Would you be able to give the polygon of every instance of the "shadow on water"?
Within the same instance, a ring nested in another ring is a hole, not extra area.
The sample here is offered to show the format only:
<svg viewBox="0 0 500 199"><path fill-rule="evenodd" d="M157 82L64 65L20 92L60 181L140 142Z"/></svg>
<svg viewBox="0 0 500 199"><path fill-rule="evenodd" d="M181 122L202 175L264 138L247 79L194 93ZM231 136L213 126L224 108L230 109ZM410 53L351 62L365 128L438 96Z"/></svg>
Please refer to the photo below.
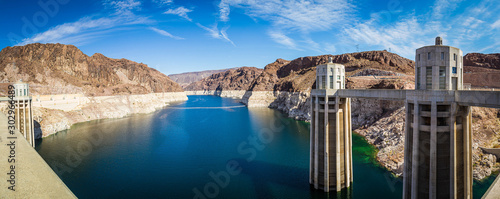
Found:
<svg viewBox="0 0 500 199"><path fill-rule="evenodd" d="M326 193L320 190L315 189L309 185L308 181L303 179L308 179L309 170L304 168L300 168L289 166L274 164L257 160L248 162L246 159L232 159L236 161L241 168L241 173L249 175L255 188L256 194L258 198L273 198L274 194L271 184L277 184L292 189L311 193L310 194L310 198L328 198L335 199L337 198L348 199L352 198L352 188L344 189L340 192L334 192Z"/></svg>
<svg viewBox="0 0 500 199"><path fill-rule="evenodd" d="M43 139L35 139L35 149L38 149L39 146L40 148L43 142Z"/></svg>

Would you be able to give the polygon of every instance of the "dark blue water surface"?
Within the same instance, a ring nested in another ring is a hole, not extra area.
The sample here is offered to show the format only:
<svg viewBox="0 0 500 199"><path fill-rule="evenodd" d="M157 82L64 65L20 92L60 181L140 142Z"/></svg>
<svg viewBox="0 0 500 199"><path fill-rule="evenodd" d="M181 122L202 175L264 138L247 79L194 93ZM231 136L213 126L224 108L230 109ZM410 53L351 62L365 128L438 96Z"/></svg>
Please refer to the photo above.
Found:
<svg viewBox="0 0 500 199"><path fill-rule="evenodd" d="M232 99L213 96L190 96L187 102L175 104L152 114L134 115L126 118L100 120L76 124L68 130L43 139L36 148L40 154L74 193L78 198L268 198L401 198L402 192L401 178L394 178L391 173L376 164L374 155L375 149L358 135L353 135L354 182L351 189L338 194L334 193L327 194L310 189L308 180L309 166L309 124L288 118L279 112L268 108L246 108Z"/></svg>

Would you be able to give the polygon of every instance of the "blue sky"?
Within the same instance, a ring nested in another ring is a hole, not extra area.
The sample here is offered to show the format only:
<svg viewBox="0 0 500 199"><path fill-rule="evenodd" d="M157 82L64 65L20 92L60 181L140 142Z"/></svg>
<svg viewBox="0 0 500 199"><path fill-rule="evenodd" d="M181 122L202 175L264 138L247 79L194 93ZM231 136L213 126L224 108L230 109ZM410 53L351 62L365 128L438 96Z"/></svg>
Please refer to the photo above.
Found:
<svg viewBox="0 0 500 199"><path fill-rule="evenodd" d="M413 60L415 49L425 45L432 45L437 34L444 38L444 44L461 48L465 52L500 53L500 3L496 0L393 0L387 1L365 0L358 1L344 0L202 0L88 0L84 1L74 0L0 0L0 48L31 43L59 43L75 45L88 55L100 53L112 58L124 58L144 63L166 74L245 66L252 66L261 68L279 58L291 60L299 57L327 54L341 54L359 51L378 50L389 50L402 56Z"/></svg>

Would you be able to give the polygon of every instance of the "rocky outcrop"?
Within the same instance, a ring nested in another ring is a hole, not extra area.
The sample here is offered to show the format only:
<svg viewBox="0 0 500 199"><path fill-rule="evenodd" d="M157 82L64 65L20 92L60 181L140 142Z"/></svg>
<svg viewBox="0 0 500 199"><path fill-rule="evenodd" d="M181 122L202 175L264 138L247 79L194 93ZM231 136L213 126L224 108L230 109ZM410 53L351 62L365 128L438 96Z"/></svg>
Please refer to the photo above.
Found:
<svg viewBox="0 0 500 199"><path fill-rule="evenodd" d="M64 109L58 109L56 104L50 108L46 108L38 106L33 106L33 117L35 121L35 131L37 138L45 137L61 131L69 129L72 125L77 123L100 119L115 118L121 118L132 114L143 113L151 113L172 103L187 100L187 95L183 92L171 92L167 93L155 93L140 95L120 95L110 96L84 97L81 101L77 109L69 111L65 111ZM0 103L0 111L7 113L7 104L3 103ZM63 108L65 104L61 104L61 108Z"/></svg>
<svg viewBox="0 0 500 199"><path fill-rule="evenodd" d="M227 97L231 98L242 99L243 97L248 91L242 90L225 90L221 91L217 91L216 94L222 97Z"/></svg>
<svg viewBox="0 0 500 199"><path fill-rule="evenodd" d="M283 59L277 59L276 61L265 66L265 67L262 73L254 79L249 88L250 91L273 91L276 83L277 83L279 79L277 75L277 71L282 67L285 65L290 63L291 62Z"/></svg>
<svg viewBox="0 0 500 199"><path fill-rule="evenodd" d="M276 100L276 93L271 91L247 91L243 97L241 102L248 106L249 107L269 107L270 104Z"/></svg>
<svg viewBox="0 0 500 199"><path fill-rule="evenodd" d="M368 68L357 72L351 75L350 76L350 77L363 76L405 76L406 74L399 73L395 72L382 70Z"/></svg>
<svg viewBox="0 0 500 199"><path fill-rule="evenodd" d="M184 88L191 84L191 83L199 81L213 74L218 73L224 72L231 69L237 69L235 68L228 68L230 69L213 70L209 70L193 72L182 73L178 74L174 74L168 75L170 78Z"/></svg>
<svg viewBox="0 0 500 199"><path fill-rule="evenodd" d="M169 92L183 92L182 88L167 76L154 69L144 64L124 59L113 59L97 53L90 57L86 55L73 45L53 44L42 44L37 43L24 46L7 47L0 51L0 82L15 82L21 79L25 82L30 83L30 88L31 94L39 94L41 95L50 94L84 93L88 96L102 96L122 94L139 94Z"/></svg>
<svg viewBox="0 0 500 199"><path fill-rule="evenodd" d="M309 92L292 92L282 91L276 93L276 99L268 106L281 111L285 113L290 117L298 120L311 121L310 109L311 110L311 100Z"/></svg>
<svg viewBox="0 0 500 199"><path fill-rule="evenodd" d="M199 81L193 83L186 87L185 89L189 91L212 90L222 91L225 90L241 90L246 91L249 87L252 82L256 77L262 73L262 69L260 69L253 67L243 67L235 69L230 69L224 72L212 74L212 75Z"/></svg>
<svg viewBox="0 0 500 199"><path fill-rule="evenodd" d="M473 163L474 161L473 168L473 178L477 180L480 180L485 178L489 176L495 171L499 169L499 167L497 164L497 158L495 155L482 153L483 152L474 151L473 156Z"/></svg>
<svg viewBox="0 0 500 199"><path fill-rule="evenodd" d="M338 55L326 55L303 57L290 61L282 59L277 59L276 61L265 66L264 70L250 67L244 67L214 74L204 79L187 86L186 90L192 91L211 90L238 90L261 91L276 91L299 92L306 92L310 90L314 84L315 80L315 66L326 63L329 57L333 57L333 62L344 64L349 75L358 73L359 74L370 70L373 74L375 70L392 75L399 76L406 74L413 74L414 62L395 54L385 51L369 51L365 52L353 53Z"/></svg>
<svg viewBox="0 0 500 199"><path fill-rule="evenodd" d="M367 69L376 69L394 73L395 74L414 74L414 62L395 54L385 51L366 51L368 52L352 53L337 55L325 55L305 57L298 58L290 61L279 59L265 67L263 73L255 79L250 88L253 91L262 91L266 90L295 92L302 91L307 91L313 87L315 76L315 66L326 63L329 57L332 57L334 63L342 63L346 68L347 76L354 74Z"/></svg>
<svg viewBox="0 0 500 199"><path fill-rule="evenodd" d="M143 64L124 59L113 59L97 53L90 57L86 55L74 46L59 44L42 44L37 43L24 46L7 47L0 51L0 75L1 87L21 79L30 85L30 94L34 96L33 115L35 120L37 137L44 137L62 130L68 129L73 124L91 120L109 118L117 118L136 113L149 113L167 105L171 102L187 100L186 95L181 87L167 76ZM53 100L52 95L63 94L62 100ZM51 99L42 103L41 95ZM0 89L0 95L5 95L6 89ZM72 99L66 99L69 95Z"/></svg>
<svg viewBox="0 0 500 199"><path fill-rule="evenodd" d="M187 97L184 92L172 92L168 93L155 93L140 95L119 95L111 96L85 97L83 101L77 110L67 111L51 108L51 109L40 107L33 107L33 117L41 126L42 138L63 130L69 129L72 125L77 123L100 119L115 118L121 118L132 114L143 113L151 113L170 104L170 103L187 100Z"/></svg>
<svg viewBox="0 0 500 199"><path fill-rule="evenodd" d="M489 54L475 53L467 53L463 58L463 62L464 66L474 66L487 68L496 69L500 69L500 53Z"/></svg>
<svg viewBox="0 0 500 199"><path fill-rule="evenodd" d="M374 123L362 125L357 128L354 127L355 125L353 120L353 127L356 132L364 136L370 144L372 144L379 150L377 154L377 160L386 168L393 172L397 176L402 176L403 172L404 154L404 142L405 134L404 136L405 116L405 107L398 106L400 107L395 110L384 113L381 109L375 109L375 111L370 111L373 109L364 109L363 117L370 117ZM355 112L362 112L355 109L351 109ZM366 106L364 102L362 106ZM368 104L372 104L374 101L372 103L368 102ZM373 105L377 106L379 105L375 104ZM376 114L382 112L381 114Z"/></svg>

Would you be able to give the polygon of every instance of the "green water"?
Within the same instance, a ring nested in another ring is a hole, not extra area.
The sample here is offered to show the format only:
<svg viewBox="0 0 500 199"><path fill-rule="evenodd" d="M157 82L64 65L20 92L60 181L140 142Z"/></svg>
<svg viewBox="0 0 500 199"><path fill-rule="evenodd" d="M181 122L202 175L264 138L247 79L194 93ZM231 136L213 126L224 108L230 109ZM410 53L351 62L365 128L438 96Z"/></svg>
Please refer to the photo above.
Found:
<svg viewBox="0 0 500 199"><path fill-rule="evenodd" d="M498 172L495 172L490 176L486 178L481 181L474 181L473 186L473 198L478 199L479 199L485 194L488 189L492 184L495 180L498 175Z"/></svg>
<svg viewBox="0 0 500 199"><path fill-rule="evenodd" d="M153 114L135 115L126 118L99 120L73 125L71 129L43 139L36 144L38 152L56 172L77 197L82 198L401 198L402 192L401 178L394 178L392 174L376 163L375 148L369 144L359 135L353 134L353 156L354 182L349 190L327 194L310 188L308 176L309 172L309 123L292 120L279 112L268 108L246 108L233 99L210 96L190 96L188 101L170 106Z"/></svg>

